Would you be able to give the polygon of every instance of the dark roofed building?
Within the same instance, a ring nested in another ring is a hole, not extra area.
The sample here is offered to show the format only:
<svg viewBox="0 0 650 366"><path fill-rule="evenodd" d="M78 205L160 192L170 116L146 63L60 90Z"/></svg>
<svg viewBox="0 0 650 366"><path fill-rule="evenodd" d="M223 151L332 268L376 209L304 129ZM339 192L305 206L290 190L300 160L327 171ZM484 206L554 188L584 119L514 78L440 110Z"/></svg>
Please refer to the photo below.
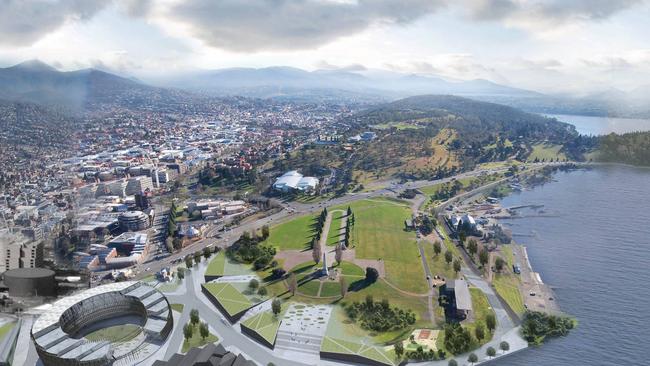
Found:
<svg viewBox="0 0 650 366"><path fill-rule="evenodd" d="M175 354L167 361L158 360L152 366L257 366L254 362L246 359L243 355L236 355L228 351L220 344L216 345L212 343L202 348L194 348L192 349L184 355L180 354Z"/></svg>
<svg viewBox="0 0 650 366"><path fill-rule="evenodd" d="M447 281L445 285L445 294L451 299L451 305L454 309L456 314L459 318L466 318L472 310L472 301L468 286L466 281L461 279Z"/></svg>

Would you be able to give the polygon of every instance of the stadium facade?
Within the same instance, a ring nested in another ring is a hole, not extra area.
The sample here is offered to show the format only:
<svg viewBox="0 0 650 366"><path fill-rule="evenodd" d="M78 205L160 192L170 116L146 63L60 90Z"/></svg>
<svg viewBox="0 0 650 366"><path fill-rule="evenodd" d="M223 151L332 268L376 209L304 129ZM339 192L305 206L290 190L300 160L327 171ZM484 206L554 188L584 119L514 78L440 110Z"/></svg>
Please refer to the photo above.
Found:
<svg viewBox="0 0 650 366"><path fill-rule="evenodd" d="M173 328L172 311L165 296L154 288L142 282L119 282L92 288L57 301L38 318L32 326L31 337L42 362L46 366L85 366L130 365L138 363L154 354L166 340ZM111 319L119 319L123 317L139 318L141 324L141 332L123 341L112 339L92 341L84 337L90 329L105 321L108 323Z"/></svg>

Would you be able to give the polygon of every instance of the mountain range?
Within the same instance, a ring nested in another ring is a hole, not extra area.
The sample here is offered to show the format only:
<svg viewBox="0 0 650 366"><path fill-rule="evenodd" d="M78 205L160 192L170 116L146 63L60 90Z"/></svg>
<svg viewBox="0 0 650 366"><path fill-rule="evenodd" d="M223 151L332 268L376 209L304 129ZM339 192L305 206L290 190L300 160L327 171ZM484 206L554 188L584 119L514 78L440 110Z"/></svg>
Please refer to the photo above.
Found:
<svg viewBox="0 0 650 366"><path fill-rule="evenodd" d="M148 78L142 81L95 69L62 72L40 61L29 61L7 68L0 68L0 99L61 106L74 110L92 110L108 105L138 106L144 103L151 107L158 101L158 107L170 102L184 102L199 95L216 96L240 96L260 98L289 99L295 101L348 101L353 100L374 104L422 94L454 95L512 106L530 112L554 114L575 114L605 116L638 117L650 118L650 88L640 88L630 93L615 90L584 96L551 95L504 85L481 79L461 81L426 75L397 73L388 71L335 69L308 71L292 67L236 68L187 72Z"/></svg>

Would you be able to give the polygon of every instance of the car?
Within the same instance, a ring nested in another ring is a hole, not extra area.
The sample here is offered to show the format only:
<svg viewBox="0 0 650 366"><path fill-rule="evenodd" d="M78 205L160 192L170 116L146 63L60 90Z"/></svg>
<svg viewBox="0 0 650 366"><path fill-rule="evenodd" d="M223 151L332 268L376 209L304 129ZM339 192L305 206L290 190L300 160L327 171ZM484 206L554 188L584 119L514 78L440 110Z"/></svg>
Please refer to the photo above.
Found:
<svg viewBox="0 0 650 366"><path fill-rule="evenodd" d="M530 292L530 296L536 296L536 293L534 292Z"/></svg>
<svg viewBox="0 0 650 366"><path fill-rule="evenodd" d="M152 268L148 267L144 270L147 272L151 270L151 269Z"/></svg>

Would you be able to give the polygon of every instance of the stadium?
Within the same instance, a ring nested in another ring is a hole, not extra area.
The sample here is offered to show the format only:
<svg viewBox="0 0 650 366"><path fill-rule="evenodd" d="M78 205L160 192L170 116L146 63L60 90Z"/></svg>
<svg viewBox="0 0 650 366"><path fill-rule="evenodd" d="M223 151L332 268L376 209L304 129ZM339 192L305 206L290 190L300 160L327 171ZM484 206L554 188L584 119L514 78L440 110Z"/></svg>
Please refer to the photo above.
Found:
<svg viewBox="0 0 650 366"><path fill-rule="evenodd" d="M157 352L165 341L173 327L172 311L165 296L149 285L139 282L121 282L96 287L62 299L52 304L32 325L31 337L42 362L46 366L70 365L81 366L130 365L140 362Z"/></svg>

